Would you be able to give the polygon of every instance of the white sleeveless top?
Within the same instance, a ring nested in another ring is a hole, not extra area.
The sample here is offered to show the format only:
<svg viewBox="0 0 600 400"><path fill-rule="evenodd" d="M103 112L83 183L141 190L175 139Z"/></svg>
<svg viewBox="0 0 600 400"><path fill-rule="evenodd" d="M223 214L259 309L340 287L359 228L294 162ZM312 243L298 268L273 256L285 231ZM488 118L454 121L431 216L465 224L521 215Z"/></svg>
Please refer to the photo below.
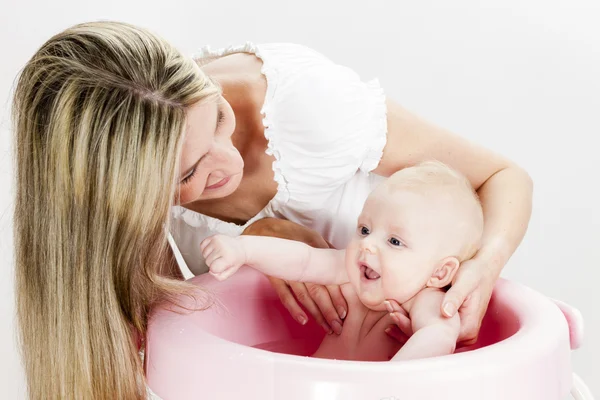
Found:
<svg viewBox="0 0 600 400"><path fill-rule="evenodd" d="M317 231L336 248L345 248L355 229L358 216L369 193L383 178L370 172L379 164L386 141L387 127L385 96L377 80L363 82L353 70L335 63L314 50L296 44L267 44L255 45L248 42L246 45L217 50L203 48L194 58L216 57L241 52L254 54L263 61L262 72L267 82L266 97L261 111L268 145L266 152L276 158L273 164L274 178L278 185L277 193L261 212L243 225L226 222L177 206L173 207L171 232L177 246L190 271L197 275L208 271L198 246L205 237L218 233L237 236L250 224L265 217L275 217L295 222Z"/></svg>

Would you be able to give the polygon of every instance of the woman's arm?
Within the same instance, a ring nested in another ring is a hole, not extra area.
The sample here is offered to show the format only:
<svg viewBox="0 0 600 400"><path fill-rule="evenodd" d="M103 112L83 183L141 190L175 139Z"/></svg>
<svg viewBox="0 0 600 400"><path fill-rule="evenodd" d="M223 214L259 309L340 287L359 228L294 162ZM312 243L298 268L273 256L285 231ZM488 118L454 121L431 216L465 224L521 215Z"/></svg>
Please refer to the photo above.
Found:
<svg viewBox="0 0 600 400"><path fill-rule="evenodd" d="M524 170L509 160L485 148L420 119L392 101L388 99L388 138L381 162L373 172L380 175L388 176L403 168L428 159L435 159L446 164L464 174L478 193L482 203L484 212L485 226L480 254L484 255L493 261L493 268L500 271L520 243L526 231L531 214L532 192L532 180Z"/></svg>
<svg viewBox="0 0 600 400"><path fill-rule="evenodd" d="M435 159L446 164L464 174L477 191L483 206L485 224L481 248L473 259L464 264L443 304L445 314L450 317L459 309L465 300L480 286L481 293L475 293L477 299L471 301L471 308L461 318L465 327L462 336L463 340L471 341L475 338L495 281L504 266L518 246L525 234L530 219L533 187L531 178L524 170L509 160L485 148L431 124L414 115L392 101L388 99L388 138L381 162L373 172L381 175L388 176L405 167L430 159Z"/></svg>

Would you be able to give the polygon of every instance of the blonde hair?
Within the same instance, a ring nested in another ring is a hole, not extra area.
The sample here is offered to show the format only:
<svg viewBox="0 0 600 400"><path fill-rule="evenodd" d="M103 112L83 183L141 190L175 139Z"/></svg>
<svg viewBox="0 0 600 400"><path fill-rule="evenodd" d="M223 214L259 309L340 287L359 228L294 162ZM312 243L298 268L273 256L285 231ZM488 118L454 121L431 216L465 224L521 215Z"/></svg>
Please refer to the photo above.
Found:
<svg viewBox="0 0 600 400"><path fill-rule="evenodd" d="M16 298L20 345L27 378L29 399L141 399L147 397L142 367L132 333L145 334L151 305L189 289L189 285L177 280L177 267L167 242L169 209L176 194L176 179L187 108L197 102L214 98L219 91L192 61L163 40L147 31L124 23L97 22L77 25L53 37L38 50L20 73L13 103L16 161L15 251L16 261Z"/></svg>
<svg viewBox="0 0 600 400"><path fill-rule="evenodd" d="M443 194L450 201L447 205L455 215L458 223L454 228L461 243L457 256L461 261L471 258L479 248L483 229L483 212L479 197L466 176L445 164L435 160L429 160L400 170L391 175L384 185L386 189L393 192L400 190L411 190L434 195Z"/></svg>

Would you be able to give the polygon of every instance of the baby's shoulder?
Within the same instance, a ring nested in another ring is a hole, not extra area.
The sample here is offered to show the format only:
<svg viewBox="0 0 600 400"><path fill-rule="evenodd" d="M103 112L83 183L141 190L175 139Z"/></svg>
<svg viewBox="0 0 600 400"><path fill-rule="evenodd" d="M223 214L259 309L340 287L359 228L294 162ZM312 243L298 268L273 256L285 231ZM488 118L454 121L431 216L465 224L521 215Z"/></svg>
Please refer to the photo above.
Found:
<svg viewBox="0 0 600 400"><path fill-rule="evenodd" d="M417 312L421 312L432 309L439 310L445 294L445 292L443 289L433 288L423 288L420 292L408 301L402 304L402 306L409 314L413 314Z"/></svg>

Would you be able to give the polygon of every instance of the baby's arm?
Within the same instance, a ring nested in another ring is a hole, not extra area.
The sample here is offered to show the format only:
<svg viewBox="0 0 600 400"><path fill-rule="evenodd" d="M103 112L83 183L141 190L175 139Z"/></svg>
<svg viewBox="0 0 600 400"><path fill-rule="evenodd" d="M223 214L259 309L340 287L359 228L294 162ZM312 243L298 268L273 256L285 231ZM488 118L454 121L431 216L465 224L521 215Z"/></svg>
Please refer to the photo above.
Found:
<svg viewBox="0 0 600 400"><path fill-rule="evenodd" d="M317 249L300 242L272 237L248 236L231 237L223 235L215 235L204 240L201 245L201 250L212 275L221 280L226 279L234 273L243 265L247 265L258 270L267 275L290 281L307 282L325 285L343 284L348 281L344 261L345 250L325 249Z"/></svg>
<svg viewBox="0 0 600 400"><path fill-rule="evenodd" d="M412 324L413 334L405 344L392 359L392 361L414 359L432 357L452 354L455 350L460 328L460 318L457 312L451 319L441 315L440 308L445 293L437 289L423 289L415 298L409 313Z"/></svg>

